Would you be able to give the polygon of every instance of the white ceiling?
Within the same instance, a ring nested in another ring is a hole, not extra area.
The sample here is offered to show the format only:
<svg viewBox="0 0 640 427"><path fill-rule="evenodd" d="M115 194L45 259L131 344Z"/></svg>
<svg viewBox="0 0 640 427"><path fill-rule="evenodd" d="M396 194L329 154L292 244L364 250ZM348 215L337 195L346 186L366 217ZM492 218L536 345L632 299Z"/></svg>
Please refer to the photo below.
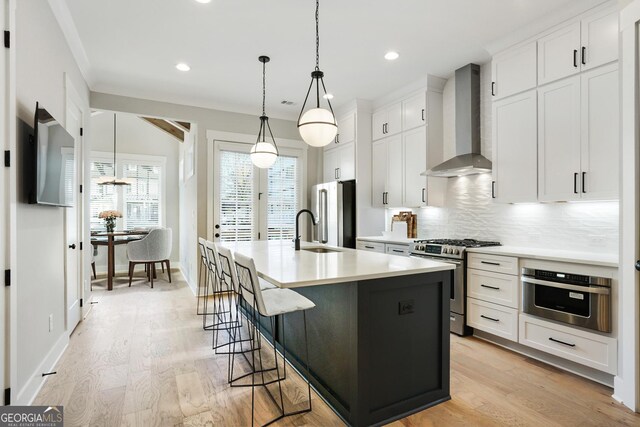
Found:
<svg viewBox="0 0 640 427"><path fill-rule="evenodd" d="M78 59L86 54L84 70L92 90L157 100L259 114L261 99L261 65L256 58L263 53L273 59L267 66L267 113L273 117L296 118L307 90L315 60L314 33L315 1L309 0L215 0L206 5L192 0L65 0L71 19L64 24L66 36L80 38L71 44ZM321 69L325 72L326 89L335 95L334 107L355 98L374 99L430 74L447 77L457 68L471 62L482 63L489 60L488 46L537 21L560 16L560 12L592 6L596 0L320 0ZM382 57L387 50L397 50L401 57L392 63ZM177 62L187 62L192 70L185 73L174 69ZM294 106L281 106L280 100L294 100ZM69 28L72 21L76 28Z"/></svg>

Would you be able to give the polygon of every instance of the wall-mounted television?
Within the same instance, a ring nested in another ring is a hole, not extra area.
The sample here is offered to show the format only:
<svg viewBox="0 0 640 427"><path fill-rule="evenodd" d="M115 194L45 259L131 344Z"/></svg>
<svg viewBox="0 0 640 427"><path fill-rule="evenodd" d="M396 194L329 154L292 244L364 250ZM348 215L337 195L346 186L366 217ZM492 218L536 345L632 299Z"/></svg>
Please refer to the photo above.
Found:
<svg viewBox="0 0 640 427"><path fill-rule="evenodd" d="M74 206L75 198L74 194L76 179L75 140L49 112L36 103L36 108L33 132L29 139L29 147L26 168L27 177L26 178L29 203L55 206L70 207Z"/></svg>

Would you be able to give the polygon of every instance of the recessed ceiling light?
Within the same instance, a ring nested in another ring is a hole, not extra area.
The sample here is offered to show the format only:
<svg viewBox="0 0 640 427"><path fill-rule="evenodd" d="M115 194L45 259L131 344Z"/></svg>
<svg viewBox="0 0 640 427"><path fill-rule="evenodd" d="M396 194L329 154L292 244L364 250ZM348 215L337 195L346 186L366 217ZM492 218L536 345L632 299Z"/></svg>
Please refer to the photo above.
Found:
<svg viewBox="0 0 640 427"><path fill-rule="evenodd" d="M323 96L324 99L330 100L334 98L333 94L329 93L328 93Z"/></svg>
<svg viewBox="0 0 640 427"><path fill-rule="evenodd" d="M399 54L397 52L393 51L390 51L386 53L384 57L385 59L390 61L395 60L399 57Z"/></svg>
<svg viewBox="0 0 640 427"><path fill-rule="evenodd" d="M211 0L194 0L197 1L199 3L206 4L211 2Z"/></svg>
<svg viewBox="0 0 640 427"><path fill-rule="evenodd" d="M189 65L185 63L178 63L176 66L177 69L185 72L190 70L191 69Z"/></svg>

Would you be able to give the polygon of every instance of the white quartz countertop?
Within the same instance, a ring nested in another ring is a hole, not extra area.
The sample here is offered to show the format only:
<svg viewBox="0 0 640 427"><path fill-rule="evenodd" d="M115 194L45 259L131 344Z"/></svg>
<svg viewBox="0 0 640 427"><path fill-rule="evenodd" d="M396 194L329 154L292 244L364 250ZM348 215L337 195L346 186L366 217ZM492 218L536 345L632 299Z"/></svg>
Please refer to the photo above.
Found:
<svg viewBox="0 0 640 427"><path fill-rule="evenodd" d="M365 241L376 242L396 244L405 244L403 245L412 244L416 239L391 237L387 238L382 236L367 236L363 237L358 237L355 239Z"/></svg>
<svg viewBox="0 0 640 427"><path fill-rule="evenodd" d="M616 268L619 266L619 258L617 254L598 254L587 252L547 249L506 246L499 246L497 247L473 248L467 249L467 252L511 256L522 258L536 259L574 263L585 264Z"/></svg>
<svg viewBox="0 0 640 427"><path fill-rule="evenodd" d="M260 277L283 288L290 288L346 282L443 271L455 269L455 265L418 258L404 257L368 251L333 247L315 243L301 242L301 247L324 247L337 250L340 252L318 253L303 250L295 251L292 241L251 241L247 242L226 242L220 244L232 250L253 258Z"/></svg>

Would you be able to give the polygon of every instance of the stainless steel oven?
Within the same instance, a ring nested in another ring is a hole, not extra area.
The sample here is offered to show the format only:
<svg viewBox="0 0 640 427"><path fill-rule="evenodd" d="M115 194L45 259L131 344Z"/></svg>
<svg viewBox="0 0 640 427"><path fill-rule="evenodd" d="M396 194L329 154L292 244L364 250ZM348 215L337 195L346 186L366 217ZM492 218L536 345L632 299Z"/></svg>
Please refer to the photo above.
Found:
<svg viewBox="0 0 640 427"><path fill-rule="evenodd" d="M525 313L603 332L611 332L611 279L543 270L523 268L521 278L523 293L523 309Z"/></svg>
<svg viewBox="0 0 640 427"><path fill-rule="evenodd" d="M473 330L466 325L466 319L465 315L466 307L466 284L465 249L469 247L495 246L500 244L497 242L486 242L469 239L433 239L429 240L416 240L410 253L410 256L415 257L453 264L456 268L453 271L450 300L450 331L461 336L468 335Z"/></svg>

